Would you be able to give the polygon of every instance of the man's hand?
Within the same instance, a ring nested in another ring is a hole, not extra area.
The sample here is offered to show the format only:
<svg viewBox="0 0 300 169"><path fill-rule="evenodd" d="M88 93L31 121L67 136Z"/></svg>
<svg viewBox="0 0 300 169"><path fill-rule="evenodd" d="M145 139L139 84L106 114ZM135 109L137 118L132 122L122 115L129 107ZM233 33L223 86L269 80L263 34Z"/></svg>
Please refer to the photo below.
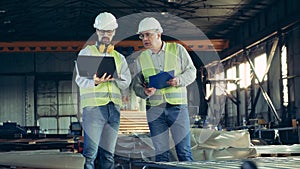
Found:
<svg viewBox="0 0 300 169"><path fill-rule="evenodd" d="M179 82L179 79L178 78L174 78L172 79L171 79L168 81L166 82L171 86L178 86Z"/></svg>
<svg viewBox="0 0 300 169"><path fill-rule="evenodd" d="M147 96L151 96L155 93L156 89L157 88L150 87L152 88L144 88L144 91Z"/></svg>
<svg viewBox="0 0 300 169"><path fill-rule="evenodd" d="M105 82L114 80L114 78L111 78L111 75L106 76L107 74L108 73L104 73L102 77L100 79L95 73L93 77L95 85L97 85L101 83L104 83Z"/></svg>

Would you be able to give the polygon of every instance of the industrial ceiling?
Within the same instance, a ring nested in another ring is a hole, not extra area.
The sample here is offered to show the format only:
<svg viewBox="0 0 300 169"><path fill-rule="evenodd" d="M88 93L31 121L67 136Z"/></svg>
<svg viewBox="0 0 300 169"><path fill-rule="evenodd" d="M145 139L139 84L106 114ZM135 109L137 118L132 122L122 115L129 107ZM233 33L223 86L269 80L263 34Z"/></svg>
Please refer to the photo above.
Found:
<svg viewBox="0 0 300 169"><path fill-rule="evenodd" d="M113 13L118 19L129 15L146 12L154 12L159 14L163 12L176 16L188 21L203 31L206 36L211 39L226 39L235 29L248 20L254 17L272 5L277 0L99 0L95 1L91 0L0 0L0 42L33 41L79 41L86 40L94 33L93 22L95 18L100 12L107 11Z"/></svg>

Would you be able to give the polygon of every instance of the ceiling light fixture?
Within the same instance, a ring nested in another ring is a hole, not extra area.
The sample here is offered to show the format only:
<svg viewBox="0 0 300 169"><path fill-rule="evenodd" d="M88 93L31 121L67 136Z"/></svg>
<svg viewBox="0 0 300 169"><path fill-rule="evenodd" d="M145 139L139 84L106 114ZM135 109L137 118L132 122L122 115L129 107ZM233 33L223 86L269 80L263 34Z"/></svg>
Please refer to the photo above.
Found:
<svg viewBox="0 0 300 169"><path fill-rule="evenodd" d="M168 14L168 13L167 9L163 9L161 12L162 15Z"/></svg>
<svg viewBox="0 0 300 169"><path fill-rule="evenodd" d="M168 0L169 3L176 3L176 0Z"/></svg>
<svg viewBox="0 0 300 169"><path fill-rule="evenodd" d="M10 24L12 22L10 20L7 20L3 21L3 24Z"/></svg>

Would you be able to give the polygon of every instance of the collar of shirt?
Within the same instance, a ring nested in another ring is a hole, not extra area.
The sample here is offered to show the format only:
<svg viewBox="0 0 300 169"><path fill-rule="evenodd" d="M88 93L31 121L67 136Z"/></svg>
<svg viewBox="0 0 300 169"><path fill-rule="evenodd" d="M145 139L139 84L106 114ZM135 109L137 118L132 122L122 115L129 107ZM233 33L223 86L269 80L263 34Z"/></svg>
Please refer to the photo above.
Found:
<svg viewBox="0 0 300 169"><path fill-rule="evenodd" d="M153 52L149 49L148 51L152 58L153 63L155 68L161 70L159 71L163 71L164 70L164 66L165 50L166 46L164 41L163 44L163 45L161 49L158 53L151 53Z"/></svg>
<svg viewBox="0 0 300 169"><path fill-rule="evenodd" d="M100 46L100 42L97 40L95 44L97 48Z"/></svg>
<svg viewBox="0 0 300 169"><path fill-rule="evenodd" d="M152 55L161 55L163 51L164 54L166 46L166 45L164 41L162 41L162 45L163 45L161 49L157 54L153 53L152 52L149 48L149 53Z"/></svg>

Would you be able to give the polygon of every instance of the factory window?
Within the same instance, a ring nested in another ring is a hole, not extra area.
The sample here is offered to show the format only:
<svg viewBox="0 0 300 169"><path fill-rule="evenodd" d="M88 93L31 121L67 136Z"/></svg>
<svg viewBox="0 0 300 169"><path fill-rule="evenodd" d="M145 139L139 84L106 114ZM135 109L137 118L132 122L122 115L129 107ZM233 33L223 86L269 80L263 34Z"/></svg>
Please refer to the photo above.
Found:
<svg viewBox="0 0 300 169"><path fill-rule="evenodd" d="M224 90L226 90L225 84L226 85L224 82L224 72L223 72L216 74L215 78L216 80L214 85L210 87L215 88L215 95L219 96L224 95Z"/></svg>
<svg viewBox="0 0 300 169"><path fill-rule="evenodd" d="M237 87L235 83L233 83L233 80L236 79L236 67L232 67L228 69L227 68L226 75L228 81L227 84L227 90L229 91L233 91L237 89Z"/></svg>
<svg viewBox="0 0 300 169"><path fill-rule="evenodd" d="M249 63L247 62L243 62L245 63L241 63L239 66L239 71L240 77L239 75L240 81L240 88L246 88L250 86L251 84L251 79L250 72L251 72Z"/></svg>
<svg viewBox="0 0 300 169"><path fill-rule="evenodd" d="M36 103L37 109L36 116L37 122L42 132L52 134L69 134L69 127L72 122L77 122L77 101L76 97L72 91L72 80L38 80L37 83Z"/></svg>
<svg viewBox="0 0 300 169"><path fill-rule="evenodd" d="M210 97L213 91L211 87L211 84L210 83L206 83L205 88L205 99L208 100L209 100Z"/></svg>
<svg viewBox="0 0 300 169"><path fill-rule="evenodd" d="M288 77L287 79L288 74L288 70L287 57L287 53L286 46L284 46L282 47L281 56L281 67L282 77L283 81L282 79L283 91L283 104L284 106L288 106L289 99L288 98Z"/></svg>
<svg viewBox="0 0 300 169"><path fill-rule="evenodd" d="M219 96L224 95L226 88L226 84L224 82L224 72L222 72L220 73L214 74L212 78L209 79L209 83L206 84L206 94L205 98L208 99L213 95L215 95Z"/></svg>
<svg viewBox="0 0 300 169"><path fill-rule="evenodd" d="M267 58L266 53L264 53L260 55L256 57L255 56L254 62L255 72L257 76L261 83L262 82L262 78L264 82L265 81L267 80L267 76L263 77L265 76L264 75L267 67ZM258 84L257 78L256 80L255 78L255 83ZM264 77L264 80L263 78Z"/></svg>

